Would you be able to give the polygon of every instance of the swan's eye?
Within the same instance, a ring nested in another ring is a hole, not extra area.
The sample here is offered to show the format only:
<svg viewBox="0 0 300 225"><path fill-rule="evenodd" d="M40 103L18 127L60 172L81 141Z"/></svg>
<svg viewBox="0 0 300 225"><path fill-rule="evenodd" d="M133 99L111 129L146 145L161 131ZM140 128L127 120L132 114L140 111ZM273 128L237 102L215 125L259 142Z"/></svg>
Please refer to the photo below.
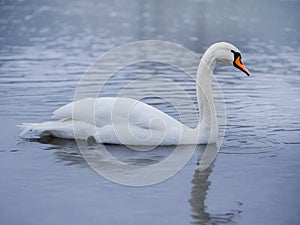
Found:
<svg viewBox="0 0 300 225"><path fill-rule="evenodd" d="M234 59L233 64L235 67L239 69L245 73L249 76L250 74L248 70L242 62L241 59L242 58L240 53L233 50L230 51L234 54Z"/></svg>

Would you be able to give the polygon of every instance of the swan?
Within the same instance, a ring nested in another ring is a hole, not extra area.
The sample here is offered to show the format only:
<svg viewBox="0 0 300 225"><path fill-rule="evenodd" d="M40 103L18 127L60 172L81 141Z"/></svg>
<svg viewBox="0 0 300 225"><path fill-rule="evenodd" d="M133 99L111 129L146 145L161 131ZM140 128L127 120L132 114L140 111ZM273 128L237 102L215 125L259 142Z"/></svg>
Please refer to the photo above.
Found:
<svg viewBox="0 0 300 225"><path fill-rule="evenodd" d="M46 136L50 135L61 138L88 140L91 136L99 143L131 145L167 145L190 144L201 144L214 143L217 141L218 127L214 103L212 93L212 81L213 71L217 63L223 63L231 65L241 70L249 76L250 73L241 60L241 54L237 47L232 44L225 42L219 42L211 45L205 52L199 64L197 72L196 81L197 98L199 111L199 119L198 124L194 129L186 126L170 116L154 107L134 99L122 97L113 97L87 98L72 102L59 108L52 114L60 120L40 123L24 123L20 126L23 130L20 135L23 135L30 131L36 132L39 136Z"/></svg>

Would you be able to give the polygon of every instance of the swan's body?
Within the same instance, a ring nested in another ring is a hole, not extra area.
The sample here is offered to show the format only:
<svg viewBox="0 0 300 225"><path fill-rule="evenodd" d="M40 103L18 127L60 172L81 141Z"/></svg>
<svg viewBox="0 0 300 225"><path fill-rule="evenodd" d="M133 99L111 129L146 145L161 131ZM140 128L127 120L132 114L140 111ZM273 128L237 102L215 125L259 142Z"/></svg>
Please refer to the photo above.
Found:
<svg viewBox="0 0 300 225"><path fill-rule="evenodd" d="M24 124L30 129L36 131L42 136L51 135L62 138L79 139L88 139L88 137L93 136L97 142L104 143L133 145L152 145L157 144L168 145L175 144L180 139L181 133L189 133L189 139L185 139L182 144L190 144L193 142L191 134L195 134L192 129L182 124L173 118L156 108L142 102L129 98L115 98L106 97L102 98L88 98L67 104L54 112L54 115L62 120L51 122L32 124ZM72 111L75 107L76 114L72 115ZM95 121L92 111L95 108ZM73 130L73 125L75 128L75 133Z"/></svg>
<svg viewBox="0 0 300 225"><path fill-rule="evenodd" d="M213 45L206 51L199 65L197 73L197 93L199 110L201 117L196 128L190 128L181 123L158 109L137 100L126 98L88 98L70 103L60 108L53 113L57 117L61 120L51 122L37 123L26 123L20 126L25 129L21 134L27 133L29 131L36 131L40 136L51 135L61 138L78 139L87 139L92 136L99 143L103 143L133 145L166 145L189 144L198 144L213 143L217 141L218 127L211 87L212 74L216 63L220 62L232 64L248 74L247 70L243 65L240 60L239 50L231 44L222 42Z"/></svg>

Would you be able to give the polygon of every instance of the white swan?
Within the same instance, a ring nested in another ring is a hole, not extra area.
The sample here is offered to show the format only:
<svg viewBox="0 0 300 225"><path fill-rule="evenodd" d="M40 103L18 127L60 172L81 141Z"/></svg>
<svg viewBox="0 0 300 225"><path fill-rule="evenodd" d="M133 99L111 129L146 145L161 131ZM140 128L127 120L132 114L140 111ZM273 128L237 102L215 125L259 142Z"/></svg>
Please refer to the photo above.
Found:
<svg viewBox="0 0 300 225"><path fill-rule="evenodd" d="M243 64L241 60L241 56L238 49L232 44L224 42L220 42L212 45L206 51L201 60L198 68L196 80L197 96L200 118L196 128L190 128L181 123L158 109L137 100L128 98L87 98L70 103L58 109L53 114L61 120L51 122L37 123L25 123L20 126L24 129L21 136L29 131L34 131L41 136L51 135L61 138L76 139L87 139L92 136L99 143L103 143L133 145L166 145L189 144L203 144L217 142L218 126L212 94L212 88L211 84L213 71L216 64L220 62L232 65L249 75L249 72Z"/></svg>

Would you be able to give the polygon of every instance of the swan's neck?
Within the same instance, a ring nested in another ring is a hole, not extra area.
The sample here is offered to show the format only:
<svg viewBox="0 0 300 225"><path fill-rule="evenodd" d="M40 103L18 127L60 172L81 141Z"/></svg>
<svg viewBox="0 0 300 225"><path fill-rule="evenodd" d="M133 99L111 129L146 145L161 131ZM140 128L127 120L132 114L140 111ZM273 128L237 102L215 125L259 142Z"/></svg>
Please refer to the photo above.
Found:
<svg viewBox="0 0 300 225"><path fill-rule="evenodd" d="M217 137L218 129L218 125L217 123L215 107L212 92L212 81L213 71L217 62L212 51L206 51L200 62L197 72L196 83L198 107L199 109L199 120L198 124L196 128L196 132L198 133L200 138L200 142L215 142Z"/></svg>

